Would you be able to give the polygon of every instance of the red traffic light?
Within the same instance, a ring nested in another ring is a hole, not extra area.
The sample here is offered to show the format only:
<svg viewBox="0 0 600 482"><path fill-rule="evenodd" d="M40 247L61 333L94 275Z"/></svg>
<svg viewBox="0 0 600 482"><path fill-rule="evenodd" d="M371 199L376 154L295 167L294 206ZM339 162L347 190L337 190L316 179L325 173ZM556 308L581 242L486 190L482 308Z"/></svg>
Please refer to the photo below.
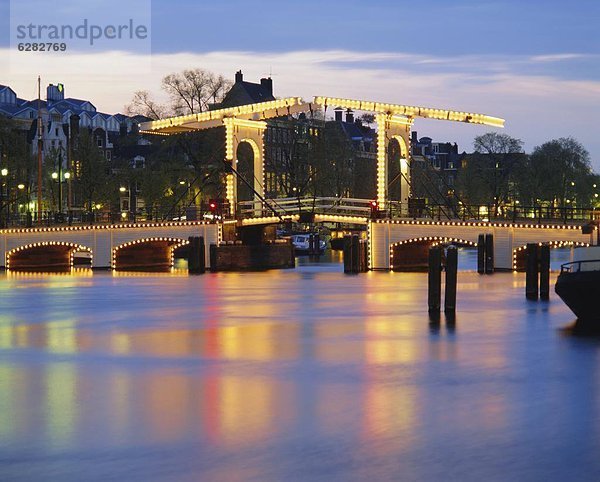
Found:
<svg viewBox="0 0 600 482"><path fill-rule="evenodd" d="M370 208L371 218L377 218L379 213L378 202L375 200L373 200L369 202Z"/></svg>

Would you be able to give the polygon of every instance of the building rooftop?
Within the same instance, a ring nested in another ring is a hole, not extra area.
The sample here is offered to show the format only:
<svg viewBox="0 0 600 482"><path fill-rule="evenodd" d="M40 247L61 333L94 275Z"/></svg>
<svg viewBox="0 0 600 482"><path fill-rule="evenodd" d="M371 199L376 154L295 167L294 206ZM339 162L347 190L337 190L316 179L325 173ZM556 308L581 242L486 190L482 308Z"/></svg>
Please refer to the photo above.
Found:
<svg viewBox="0 0 600 482"><path fill-rule="evenodd" d="M227 93L221 103L210 106L214 109L226 108L255 103L271 101L275 100L273 93L273 86L271 78L262 78L259 83L255 83L244 81L242 72L238 71L235 76L235 82L231 88Z"/></svg>

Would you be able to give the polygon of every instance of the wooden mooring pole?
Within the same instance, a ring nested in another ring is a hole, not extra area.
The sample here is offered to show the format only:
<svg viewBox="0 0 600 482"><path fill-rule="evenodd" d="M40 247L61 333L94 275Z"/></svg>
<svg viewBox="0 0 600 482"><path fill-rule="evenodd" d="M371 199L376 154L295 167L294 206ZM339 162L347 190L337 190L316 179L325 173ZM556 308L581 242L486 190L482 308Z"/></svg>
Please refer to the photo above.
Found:
<svg viewBox="0 0 600 482"><path fill-rule="evenodd" d="M485 234L485 270L486 274L493 274L494 270L494 249L493 234Z"/></svg>
<svg viewBox="0 0 600 482"><path fill-rule="evenodd" d="M538 300L538 245L534 243L528 243L526 247L526 299L531 300Z"/></svg>
<svg viewBox="0 0 600 482"><path fill-rule="evenodd" d="M204 273L206 269L205 248L204 237L189 237L188 254L188 270L190 273L199 274Z"/></svg>
<svg viewBox="0 0 600 482"><path fill-rule="evenodd" d="M550 294L550 247L546 242L540 246L539 251L540 291L540 299L545 301L549 300Z"/></svg>
<svg viewBox="0 0 600 482"><path fill-rule="evenodd" d="M480 275L485 273L485 234L478 234L477 253L477 271Z"/></svg>
<svg viewBox="0 0 600 482"><path fill-rule="evenodd" d="M445 286L444 309L445 313L455 313L456 309L457 281L457 275L458 253L456 246L448 246L446 253L446 265Z"/></svg>
<svg viewBox="0 0 600 482"><path fill-rule="evenodd" d="M428 281L428 309L430 313L439 313L441 301L441 270L442 248L439 246L429 248Z"/></svg>

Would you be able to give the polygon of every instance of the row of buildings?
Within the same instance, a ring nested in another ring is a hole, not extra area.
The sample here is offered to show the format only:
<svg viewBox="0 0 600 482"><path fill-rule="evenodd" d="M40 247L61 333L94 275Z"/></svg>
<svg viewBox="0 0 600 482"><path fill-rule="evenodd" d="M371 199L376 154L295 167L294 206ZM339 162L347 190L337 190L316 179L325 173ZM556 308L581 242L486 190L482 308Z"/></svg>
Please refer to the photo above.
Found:
<svg viewBox="0 0 600 482"><path fill-rule="evenodd" d="M355 117L354 112L337 108L333 118L309 117L303 114L295 118L286 117L269 120L265 136L265 195L271 198L313 194L373 199L376 192L376 156L377 134L367 119ZM143 116L131 116L98 112L91 101L66 97L64 84L47 85L45 100L26 100L18 97L12 87L0 85L0 115L12 119L27 138L33 155L37 152L37 127L39 114L43 125L43 149L46 158L59 151L59 166L51 166L59 171L70 171L77 177L78 164L71 151L73 139L82 130L87 128L105 159L111 164L121 163L137 169L145 169L147 157L158 151L164 138L160 136L144 136L138 133L138 124L149 119ZM456 144L434 142L430 137L418 137L414 130L411 141L413 172L422 172L420 180L413 177L413 195L439 200L451 192L466 154L459 152ZM263 78L257 83L245 81L242 72L235 73L235 82L220 103L211 104L210 108L214 109L275 100L272 78ZM122 194L119 207L121 211L140 211L143 206L143 192ZM127 143L127 148L118 148L119 140L127 136L134 137L136 141Z"/></svg>
<svg viewBox="0 0 600 482"><path fill-rule="evenodd" d="M62 83L47 85L45 99L27 100L19 97L11 87L0 84L0 116L11 119L26 139L31 155L36 155L41 143L46 171L54 171L61 176L61 182L65 176L76 183L81 166L77 158L73 153L75 142L82 130L87 129L102 156L111 164L115 163L120 153L117 147L119 139L132 134L137 135L139 123L150 119L144 116L130 116L119 113L113 114L99 112L91 101L65 96L65 88ZM141 136L137 136L136 147L125 154L131 157L125 160L135 167L144 167L147 153L151 142ZM75 211L81 210L82 202L69 192L69 201L61 199L58 204L66 207L71 205ZM130 193L126 191L121 200L121 210L129 211ZM32 192L29 197L37 207L36 191L33 186L28 186ZM41 120L42 128L41 142L39 142L38 121ZM37 208L28 207L29 210L35 212ZM47 204L44 208L51 209ZM139 205L143 206L143 199Z"/></svg>
<svg viewBox="0 0 600 482"><path fill-rule="evenodd" d="M29 141L32 146L33 153L37 153L37 141L33 142L37 135L37 124L38 114L41 114L44 131L43 140L44 152L48 153L53 147L66 150L71 128L81 129L86 128L94 134L98 147L109 161L113 153L113 142L117 136L130 133L136 129L139 123L149 119L143 116L128 116L120 113L110 114L98 112L92 101L66 97L64 84L55 84L48 84L46 91L46 99L26 100L18 97L15 91L10 86L0 85L0 114L15 121L22 129L30 132Z"/></svg>

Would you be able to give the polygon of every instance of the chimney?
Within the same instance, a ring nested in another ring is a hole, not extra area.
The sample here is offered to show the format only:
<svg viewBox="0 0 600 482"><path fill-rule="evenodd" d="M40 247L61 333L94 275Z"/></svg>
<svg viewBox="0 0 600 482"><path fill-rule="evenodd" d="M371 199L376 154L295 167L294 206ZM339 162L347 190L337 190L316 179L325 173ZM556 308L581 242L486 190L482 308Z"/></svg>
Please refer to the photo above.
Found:
<svg viewBox="0 0 600 482"><path fill-rule="evenodd" d="M347 109L346 114L346 122L349 123L353 123L354 121L354 115L352 110L351 109Z"/></svg>
<svg viewBox="0 0 600 482"><path fill-rule="evenodd" d="M268 91L269 95L273 96L273 82L271 78L271 77L267 78L261 78L260 81L261 86L267 91Z"/></svg>
<svg viewBox="0 0 600 482"><path fill-rule="evenodd" d="M414 144L418 143L417 132L418 131L411 131L411 143L415 143Z"/></svg>
<svg viewBox="0 0 600 482"><path fill-rule="evenodd" d="M235 83L238 83L243 81L243 74L241 70L240 70L236 72L235 77Z"/></svg>
<svg viewBox="0 0 600 482"><path fill-rule="evenodd" d="M334 110L335 114L335 121L338 122L342 122L343 118L342 119L343 113L343 109L339 107L338 107Z"/></svg>
<svg viewBox="0 0 600 482"><path fill-rule="evenodd" d="M64 85L60 83L56 85L50 84L47 87L47 91L46 98L48 102L55 102L59 101L64 100Z"/></svg>

